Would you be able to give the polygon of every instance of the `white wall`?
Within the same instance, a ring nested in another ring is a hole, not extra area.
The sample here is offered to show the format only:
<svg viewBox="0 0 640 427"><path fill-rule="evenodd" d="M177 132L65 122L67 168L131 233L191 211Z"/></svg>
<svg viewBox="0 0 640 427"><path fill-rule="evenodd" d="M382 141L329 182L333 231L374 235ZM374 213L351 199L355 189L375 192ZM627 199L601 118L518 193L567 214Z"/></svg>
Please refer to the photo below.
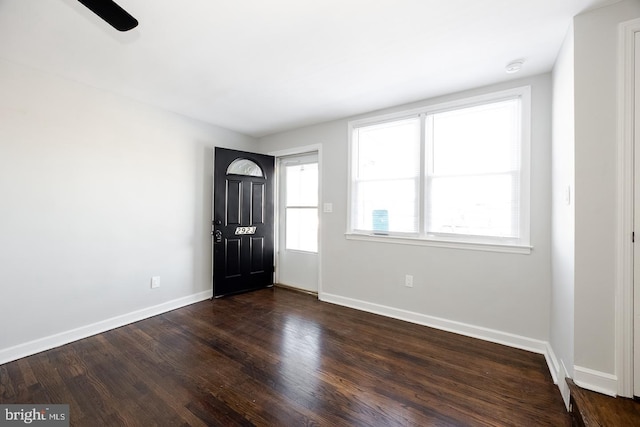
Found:
<svg viewBox="0 0 640 427"><path fill-rule="evenodd" d="M616 173L618 23L640 17L640 1L629 0L577 16L574 21L575 55L575 361L576 369L585 368L596 373L594 379L615 380L615 293Z"/></svg>
<svg viewBox="0 0 640 427"><path fill-rule="evenodd" d="M118 316L210 290L211 264L210 234L212 157L214 145L255 150L255 139L166 112L18 65L0 61L0 326L0 355L11 356L6 350ZM161 288L150 290L150 276L161 275Z"/></svg>
<svg viewBox="0 0 640 427"><path fill-rule="evenodd" d="M323 213L321 218L322 260L322 294L336 300L355 302L358 306L373 307L414 318L438 318L546 342L549 336L551 270L550 265L550 144L551 135L551 75L538 76L391 109L387 112L530 84L532 88L532 149L531 240L535 250L529 255L497 253L345 240L347 213L347 119L341 120L260 138L261 150L266 152L313 144L323 144L323 202L333 202L333 213ZM414 288L404 287L404 274L414 275Z"/></svg>
<svg viewBox="0 0 640 427"><path fill-rule="evenodd" d="M574 49L573 26L571 26L567 34L553 70L553 109L552 144L552 275L550 342L559 362L560 377L568 376L573 378L574 336L574 241L575 237L574 186L575 167L574 162L575 147L574 116ZM568 401L568 388L565 381L558 381L566 401Z"/></svg>

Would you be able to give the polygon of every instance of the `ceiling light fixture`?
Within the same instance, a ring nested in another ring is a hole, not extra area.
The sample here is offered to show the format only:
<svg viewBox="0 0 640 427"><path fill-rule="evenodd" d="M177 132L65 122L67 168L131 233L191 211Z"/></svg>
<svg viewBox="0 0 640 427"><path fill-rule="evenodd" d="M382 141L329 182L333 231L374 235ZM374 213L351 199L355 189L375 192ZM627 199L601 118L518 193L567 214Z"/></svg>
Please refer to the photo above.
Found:
<svg viewBox="0 0 640 427"><path fill-rule="evenodd" d="M505 71L510 74L516 73L520 71L525 61L523 59L519 60L513 61L506 66Z"/></svg>

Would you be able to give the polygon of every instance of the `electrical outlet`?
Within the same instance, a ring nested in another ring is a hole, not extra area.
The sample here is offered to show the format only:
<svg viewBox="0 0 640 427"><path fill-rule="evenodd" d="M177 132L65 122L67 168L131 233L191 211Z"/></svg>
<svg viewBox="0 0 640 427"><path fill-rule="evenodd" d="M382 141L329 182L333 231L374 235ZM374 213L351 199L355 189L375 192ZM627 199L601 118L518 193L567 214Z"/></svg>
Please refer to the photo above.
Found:
<svg viewBox="0 0 640 427"><path fill-rule="evenodd" d="M408 287L413 287L413 275L411 275L407 274L406 276L405 274L405 286Z"/></svg>
<svg viewBox="0 0 640 427"><path fill-rule="evenodd" d="M160 286L160 276L153 276L151 279L151 287L152 289L161 287Z"/></svg>

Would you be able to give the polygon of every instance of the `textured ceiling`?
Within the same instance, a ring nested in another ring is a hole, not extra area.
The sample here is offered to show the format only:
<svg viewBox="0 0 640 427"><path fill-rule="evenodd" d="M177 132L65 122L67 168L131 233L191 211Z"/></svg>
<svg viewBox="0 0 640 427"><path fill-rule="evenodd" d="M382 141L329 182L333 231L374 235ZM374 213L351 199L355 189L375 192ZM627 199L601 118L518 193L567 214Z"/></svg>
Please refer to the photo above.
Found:
<svg viewBox="0 0 640 427"><path fill-rule="evenodd" d="M0 57L227 128L253 136L263 136L275 132L520 77L550 71L573 16L588 9L616 2L611 0L238 0L116 0L141 23L131 32L118 33L74 0L0 0ZM506 63L519 58L527 59L520 74L505 74Z"/></svg>

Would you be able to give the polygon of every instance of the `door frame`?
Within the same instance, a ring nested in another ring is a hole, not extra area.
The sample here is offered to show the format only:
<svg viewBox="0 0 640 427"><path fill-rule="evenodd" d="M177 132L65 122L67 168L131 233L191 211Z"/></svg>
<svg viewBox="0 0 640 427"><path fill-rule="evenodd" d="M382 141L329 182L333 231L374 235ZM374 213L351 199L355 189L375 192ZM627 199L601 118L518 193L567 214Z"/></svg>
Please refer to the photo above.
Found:
<svg viewBox="0 0 640 427"><path fill-rule="evenodd" d="M324 199L323 194L323 163L322 144L313 144L311 145L301 146L288 149L273 151L265 153L275 157L276 169L275 173L276 179L275 203L278 207L280 201L279 162L279 158L310 153L317 153L318 163L318 207L319 211L318 220L318 254L317 252L318 268L317 274L318 280L318 297L320 300L323 291L322 268L323 238L323 213L324 215L323 203ZM278 284L279 266L277 265L278 259L277 253L280 250L278 237L280 232L280 226L279 209L276 208L275 217L275 246L274 251L275 273L274 282Z"/></svg>
<svg viewBox="0 0 640 427"><path fill-rule="evenodd" d="M276 272L275 282L285 287L289 286L307 293L318 294L318 252L319 230L316 226L316 247L314 251L290 249L286 247L287 238L285 230L289 221L287 203L288 195L287 190L288 186L286 168L301 165L314 164L319 174L318 154L317 150L299 155L284 156L276 158L276 171L279 180L276 192L279 196L277 199L276 214L278 218L277 241L275 256L279 267ZM316 198L316 222L320 216L319 180L316 180L315 190ZM305 270L312 267L313 272Z"/></svg>
<svg viewBox="0 0 640 427"><path fill-rule="evenodd" d="M618 382L618 396L633 397L634 393L634 303L633 299L634 285L634 244L632 240L634 229L634 160L635 144L640 151L640 141L634 141L634 88L635 34L640 32L640 18L619 24L618 61L618 127L617 150L617 181L616 246L617 254L616 258L615 339L615 372Z"/></svg>

